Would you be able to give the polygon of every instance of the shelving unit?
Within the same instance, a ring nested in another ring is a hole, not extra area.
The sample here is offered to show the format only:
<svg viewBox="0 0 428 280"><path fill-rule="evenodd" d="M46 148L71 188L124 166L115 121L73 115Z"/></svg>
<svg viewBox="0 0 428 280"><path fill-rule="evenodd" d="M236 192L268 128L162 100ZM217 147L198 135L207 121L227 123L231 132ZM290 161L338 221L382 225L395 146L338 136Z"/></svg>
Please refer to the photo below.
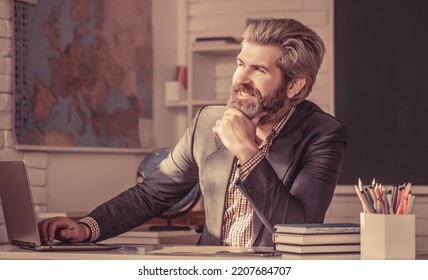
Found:
<svg viewBox="0 0 428 280"><path fill-rule="evenodd" d="M240 48L239 44L216 45L215 42L213 45L191 46L188 52L188 57L187 82L188 86L186 99L180 101L167 103L166 107L174 107L180 110L184 110L186 115L186 126L190 123L196 111L203 106L210 105L225 105L229 97L229 90L232 80L232 76L236 66L236 56L239 52Z"/></svg>

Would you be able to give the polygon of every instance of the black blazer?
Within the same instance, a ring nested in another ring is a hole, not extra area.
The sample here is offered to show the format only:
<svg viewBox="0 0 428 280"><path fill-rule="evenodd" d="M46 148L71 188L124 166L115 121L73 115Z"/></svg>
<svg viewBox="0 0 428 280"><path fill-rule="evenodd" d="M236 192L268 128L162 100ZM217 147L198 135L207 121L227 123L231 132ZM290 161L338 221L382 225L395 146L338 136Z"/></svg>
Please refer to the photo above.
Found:
<svg viewBox="0 0 428 280"><path fill-rule="evenodd" d="M337 120L310 101L305 101L298 105L294 114L273 143L268 154L251 172L239 187L254 208L252 245L272 245L272 229L275 224L284 223L317 223L322 222L333 195L342 164L348 139L347 129ZM100 236L99 241L127 231L161 214L176 202L182 198L199 182L204 200L205 216L205 226L198 244L220 245L223 219L225 197L234 157L211 130L217 120L221 118L226 108L222 106L209 106L200 110L196 115L191 125L167 158L145 179L144 183L134 187L96 208L88 215L96 220L100 228Z"/></svg>

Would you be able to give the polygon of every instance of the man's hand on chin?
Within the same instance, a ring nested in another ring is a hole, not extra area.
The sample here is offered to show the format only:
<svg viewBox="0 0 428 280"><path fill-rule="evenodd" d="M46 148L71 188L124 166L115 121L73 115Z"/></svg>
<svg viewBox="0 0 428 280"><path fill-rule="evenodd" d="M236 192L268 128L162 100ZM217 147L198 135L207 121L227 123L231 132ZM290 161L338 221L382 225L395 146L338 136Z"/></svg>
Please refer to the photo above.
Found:
<svg viewBox="0 0 428 280"><path fill-rule="evenodd" d="M228 108L221 119L217 120L216 124L212 129L213 133L219 137L227 149L228 148L231 152L231 153L237 157L241 163L244 163L254 156L259 150L256 141L256 129L260 119L266 114L262 114L250 120L244 113L235 108Z"/></svg>

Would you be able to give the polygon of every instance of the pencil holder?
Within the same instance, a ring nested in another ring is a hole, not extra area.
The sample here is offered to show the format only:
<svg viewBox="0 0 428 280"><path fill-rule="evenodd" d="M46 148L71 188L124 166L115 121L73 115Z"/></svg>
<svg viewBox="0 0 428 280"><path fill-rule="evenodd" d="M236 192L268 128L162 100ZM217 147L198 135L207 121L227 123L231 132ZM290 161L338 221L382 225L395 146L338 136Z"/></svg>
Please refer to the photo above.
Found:
<svg viewBox="0 0 428 280"><path fill-rule="evenodd" d="M411 214L407 215L396 215L374 214L360 213L361 251L362 258L367 257L382 259L415 259L416 252L415 247L415 215Z"/></svg>

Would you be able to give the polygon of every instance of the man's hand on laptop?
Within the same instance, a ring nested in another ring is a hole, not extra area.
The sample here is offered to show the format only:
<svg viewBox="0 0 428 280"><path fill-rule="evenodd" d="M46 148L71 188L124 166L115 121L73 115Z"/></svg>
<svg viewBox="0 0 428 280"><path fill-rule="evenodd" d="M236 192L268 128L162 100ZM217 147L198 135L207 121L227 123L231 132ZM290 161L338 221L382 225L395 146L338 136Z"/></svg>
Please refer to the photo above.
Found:
<svg viewBox="0 0 428 280"><path fill-rule="evenodd" d="M56 217L45 219L38 223L39 230L41 238L44 242L53 242L54 239L65 242L83 242L89 239L91 234L89 228L86 226L66 217Z"/></svg>

